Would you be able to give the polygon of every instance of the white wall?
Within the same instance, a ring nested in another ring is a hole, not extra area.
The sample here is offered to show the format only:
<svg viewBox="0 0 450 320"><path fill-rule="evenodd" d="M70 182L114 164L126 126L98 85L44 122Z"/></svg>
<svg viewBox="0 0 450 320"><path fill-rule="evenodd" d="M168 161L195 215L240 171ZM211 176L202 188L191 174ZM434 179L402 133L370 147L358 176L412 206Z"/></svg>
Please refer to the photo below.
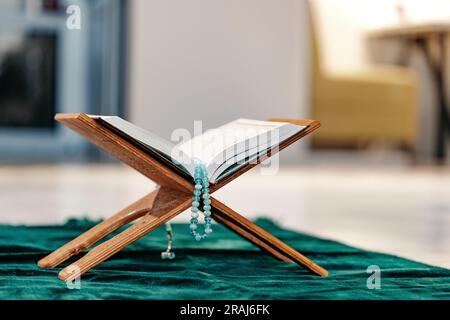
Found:
<svg viewBox="0 0 450 320"><path fill-rule="evenodd" d="M240 117L263 119L270 117L305 117L307 113L309 39L306 4L303 0L132 0L130 18L130 81L129 95L130 119L137 124L169 138L173 128L184 127L192 131L194 120L203 120L207 129Z"/></svg>

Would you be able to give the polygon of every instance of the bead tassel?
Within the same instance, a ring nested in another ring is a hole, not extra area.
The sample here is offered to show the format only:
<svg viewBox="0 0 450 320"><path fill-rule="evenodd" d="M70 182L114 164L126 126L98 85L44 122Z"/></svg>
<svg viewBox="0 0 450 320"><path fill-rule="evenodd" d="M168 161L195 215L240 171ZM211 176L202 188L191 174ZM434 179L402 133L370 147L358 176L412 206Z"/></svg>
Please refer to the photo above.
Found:
<svg viewBox="0 0 450 320"><path fill-rule="evenodd" d="M205 239L212 232L211 221L211 202L209 198L209 183L206 170L204 166L200 161L195 161L195 171L194 178L195 186L193 194L193 198L191 210L190 231L195 240L200 241ZM199 210L201 202L203 205L204 221L205 221L203 234L197 231L198 227Z"/></svg>

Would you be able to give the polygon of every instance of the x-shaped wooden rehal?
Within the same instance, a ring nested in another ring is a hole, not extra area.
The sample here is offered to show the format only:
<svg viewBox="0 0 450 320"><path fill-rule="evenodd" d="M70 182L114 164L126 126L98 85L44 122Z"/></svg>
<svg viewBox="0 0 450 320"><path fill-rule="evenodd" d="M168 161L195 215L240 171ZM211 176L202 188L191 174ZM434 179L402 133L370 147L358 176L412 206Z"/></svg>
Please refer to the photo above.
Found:
<svg viewBox="0 0 450 320"><path fill-rule="evenodd" d="M193 183L163 163L131 141L126 139L113 130L85 114L57 114L55 119L77 132L105 151L160 185L160 187L92 228L47 256L38 262L39 267L46 268L54 268L74 255L84 251L109 234L128 223L140 218L140 220L112 238L98 245L78 260L65 268L59 274L59 279L66 281L73 280L112 256L124 248L176 216L190 207L192 201ZM294 262L307 268L318 275L327 276L327 271L294 249L234 211L215 198L211 197L212 216L214 220L224 225L247 240L281 260L287 262ZM308 120L270 119L274 121L289 122L298 125L307 126L306 129L288 139L259 159L241 168L231 175L210 186L211 194L267 158L315 130L321 125L318 121Z"/></svg>

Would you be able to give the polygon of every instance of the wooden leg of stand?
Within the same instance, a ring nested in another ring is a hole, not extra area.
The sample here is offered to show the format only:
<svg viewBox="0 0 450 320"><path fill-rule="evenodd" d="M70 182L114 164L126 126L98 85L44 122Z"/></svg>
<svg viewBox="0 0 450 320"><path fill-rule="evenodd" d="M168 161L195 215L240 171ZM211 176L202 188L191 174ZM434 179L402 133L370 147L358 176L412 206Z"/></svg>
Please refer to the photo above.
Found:
<svg viewBox="0 0 450 320"><path fill-rule="evenodd" d="M97 246L80 259L67 267L60 272L59 278L64 281L70 281L85 273L127 246L174 217L188 208L191 204L192 199L190 194L185 193L172 189L161 188L157 196L154 201L151 211L139 221L111 239Z"/></svg>
<svg viewBox="0 0 450 320"><path fill-rule="evenodd" d="M213 209L212 216L214 220L222 224L234 232L246 239L250 240L252 243L271 254L276 258L282 261L287 262L293 262L293 260L279 252L264 242L259 240L258 238L251 233L247 231L234 221L228 219L217 211Z"/></svg>
<svg viewBox="0 0 450 320"><path fill-rule="evenodd" d="M39 261L38 266L42 268L54 268L71 257L87 249L107 235L128 223L138 218L146 213L144 210L152 207L155 198L159 191L158 189L149 194L97 225L87 231Z"/></svg>
<svg viewBox="0 0 450 320"><path fill-rule="evenodd" d="M305 267L315 273L324 277L328 276L328 271L318 265L297 251L269 233L259 227L219 201L211 197L212 214L215 220L223 224L246 239L278 258L284 261L293 261Z"/></svg>

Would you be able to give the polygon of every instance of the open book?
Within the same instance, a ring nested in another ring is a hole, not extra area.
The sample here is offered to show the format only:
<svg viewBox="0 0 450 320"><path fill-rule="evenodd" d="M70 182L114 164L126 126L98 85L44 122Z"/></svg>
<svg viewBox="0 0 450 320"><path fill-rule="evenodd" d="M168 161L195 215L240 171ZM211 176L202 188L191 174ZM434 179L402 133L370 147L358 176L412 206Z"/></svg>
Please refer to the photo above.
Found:
<svg viewBox="0 0 450 320"><path fill-rule="evenodd" d="M307 126L298 126L289 123L243 119L236 120L177 144L168 141L117 116L89 116L117 133L156 157L167 165L193 178L195 169L195 163L200 162L205 166L210 183L214 183L236 171L243 166L254 161L292 136L304 130Z"/></svg>

